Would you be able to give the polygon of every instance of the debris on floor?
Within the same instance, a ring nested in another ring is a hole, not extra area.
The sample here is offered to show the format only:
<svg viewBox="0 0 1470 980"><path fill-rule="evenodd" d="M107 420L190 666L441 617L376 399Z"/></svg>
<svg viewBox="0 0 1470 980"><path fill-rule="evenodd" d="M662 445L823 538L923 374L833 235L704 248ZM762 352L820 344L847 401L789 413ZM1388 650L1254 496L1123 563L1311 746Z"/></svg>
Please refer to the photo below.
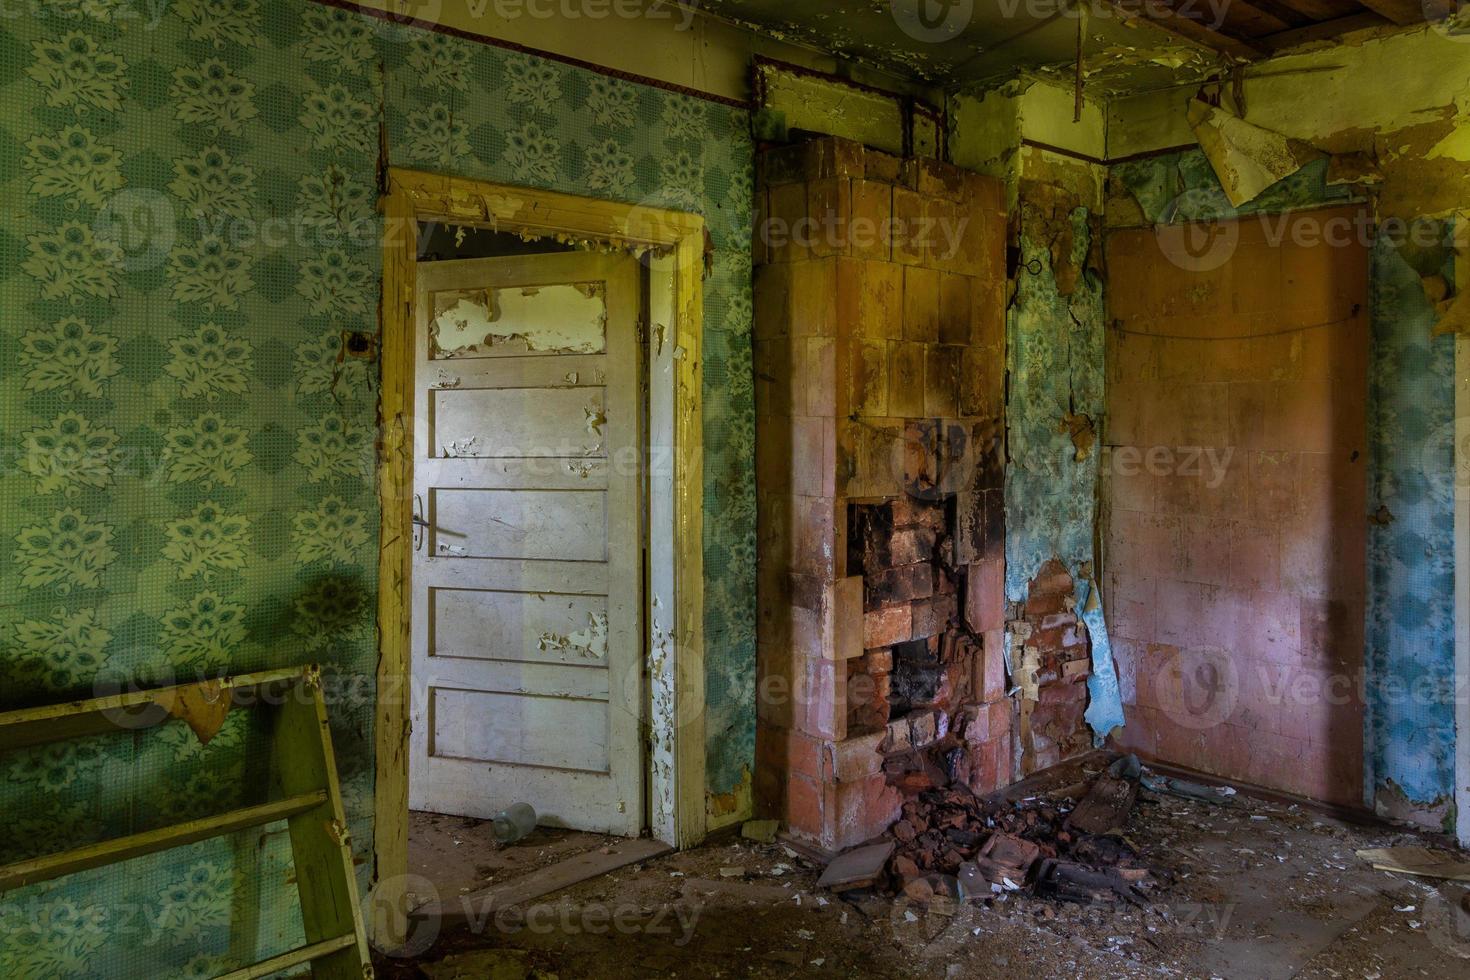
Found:
<svg viewBox="0 0 1470 980"><path fill-rule="evenodd" d="M1376 870L1387 871L1457 881L1470 881L1470 861L1459 860L1451 853L1420 846L1399 847L1357 850L1356 856L1372 864Z"/></svg>
<svg viewBox="0 0 1470 980"><path fill-rule="evenodd" d="M1040 857L1040 848L1032 842L1004 833L994 833L986 840L974 862L976 877L995 885L1013 889L1025 881L1030 869ZM961 864L962 876L968 868L965 864Z"/></svg>
<svg viewBox="0 0 1470 980"><path fill-rule="evenodd" d="M1090 782L1076 783L1062 792L1011 800L997 794L981 798L962 785L925 790L903 804L902 815L888 831L897 847L889 866L891 886L921 904L934 895L952 893L963 900L985 899L996 893L1022 891L1072 902L1126 900L1138 903L1160 880L1140 861L1136 847L1122 834L1138 794L1141 767L1135 757L1124 756ZM850 851L833 861L834 866L858 852ZM873 853L872 846L857 850Z"/></svg>
<svg viewBox="0 0 1470 980"><path fill-rule="evenodd" d="M895 845L890 841L849 850L829 863L818 881L818 886L836 891L873 886L881 876Z"/></svg>
<svg viewBox="0 0 1470 980"><path fill-rule="evenodd" d="M1138 787L1137 781L1115 777L1109 774L1101 777L1095 782L1087 795L1068 817L1066 823L1067 829L1090 835L1104 834L1111 830L1122 827L1132 810Z"/></svg>
<svg viewBox="0 0 1470 980"><path fill-rule="evenodd" d="M1231 786L1211 786L1176 778L1168 777L1145 771L1140 778L1141 786L1151 792L1177 796L1182 798L1227 805L1237 793Z"/></svg>
<svg viewBox="0 0 1470 980"><path fill-rule="evenodd" d="M535 899L518 909L440 925L432 944L403 959L380 954L374 962L381 980L459 980L471 977L605 977L612 962L634 976L693 978L887 978L1028 975L1105 980L1248 978L1264 980L1407 980L1450 975L1470 957L1470 913L1463 883L1378 872L1355 851L1437 843L1393 827L1347 824L1316 809L1238 794L1227 803L1149 790L1152 773L1141 772L1137 801L1123 831L1089 836L1066 827L1067 818L1109 768L1104 756L1089 756L1036 775L997 798L949 800L949 790L931 790L912 799L905 820L927 810L909 843L887 836L850 888L818 883L836 863L783 837L765 844L739 836L642 862ZM466 840L460 848L415 842L427 880L450 895L462 877L465 850L488 834L454 820L421 829ZM495 860L527 857L497 875L536 874L572 849L603 847L606 837L541 830L527 843L493 852ZM966 842L967 877L917 865L914 849L937 825L948 849L952 832ZM1024 864L1016 849L1034 845L1038 859L1014 890L979 876L979 857L992 837L986 858ZM524 951L525 974L469 970L455 957L473 951ZM915 860L911 894L893 869ZM722 877L720 868L740 869L740 877Z"/></svg>
<svg viewBox="0 0 1470 980"><path fill-rule="evenodd" d="M430 980L557 980L557 974L543 972L534 968L526 951L496 948L479 950L451 955L436 962L422 964L420 968Z"/></svg>

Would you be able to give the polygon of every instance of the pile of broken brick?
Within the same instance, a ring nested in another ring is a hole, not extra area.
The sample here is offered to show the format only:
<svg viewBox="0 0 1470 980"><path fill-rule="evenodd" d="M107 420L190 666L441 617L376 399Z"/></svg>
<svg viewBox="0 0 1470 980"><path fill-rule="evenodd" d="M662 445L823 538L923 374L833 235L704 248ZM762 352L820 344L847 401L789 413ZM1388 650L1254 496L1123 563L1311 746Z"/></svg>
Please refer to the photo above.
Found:
<svg viewBox="0 0 1470 980"><path fill-rule="evenodd" d="M900 895L922 905L943 897L955 901L979 901L1007 891L1078 903L1117 902L1146 906L1151 892L1169 884L1168 872L1148 866L1123 832L1138 794L1140 778L1148 778L1135 757L1125 755L1090 781L1038 796L1011 800L999 794L979 797L962 784L922 790L907 800L883 841L846 851L831 862L818 883L835 891L864 888Z"/></svg>

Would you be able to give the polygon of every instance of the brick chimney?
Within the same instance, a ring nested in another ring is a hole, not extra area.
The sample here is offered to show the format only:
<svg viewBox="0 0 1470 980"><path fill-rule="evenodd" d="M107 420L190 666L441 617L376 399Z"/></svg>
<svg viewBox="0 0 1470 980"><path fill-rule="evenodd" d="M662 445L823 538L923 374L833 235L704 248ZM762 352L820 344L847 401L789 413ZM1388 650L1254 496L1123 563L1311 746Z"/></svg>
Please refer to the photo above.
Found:
<svg viewBox="0 0 1470 980"><path fill-rule="evenodd" d="M1013 768L1011 704L1005 697L1003 559L1005 217L1001 182L931 161L903 160L844 140L825 139L767 151L758 158L755 326L759 563L757 803L763 813L781 818L793 833L833 850L879 834L896 818L905 791L958 780L984 792L1009 782Z"/></svg>

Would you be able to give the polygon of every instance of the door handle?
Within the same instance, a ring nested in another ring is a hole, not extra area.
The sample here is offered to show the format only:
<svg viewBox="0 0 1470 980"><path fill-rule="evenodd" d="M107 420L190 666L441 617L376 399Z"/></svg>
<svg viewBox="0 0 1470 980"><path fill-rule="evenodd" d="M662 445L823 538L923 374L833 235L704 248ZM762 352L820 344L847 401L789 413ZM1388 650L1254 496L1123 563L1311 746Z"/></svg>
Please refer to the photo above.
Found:
<svg viewBox="0 0 1470 980"><path fill-rule="evenodd" d="M415 492L413 511L411 518L411 523L414 527L413 536L413 548L415 552L421 550L427 530L431 525L422 515L422 496Z"/></svg>

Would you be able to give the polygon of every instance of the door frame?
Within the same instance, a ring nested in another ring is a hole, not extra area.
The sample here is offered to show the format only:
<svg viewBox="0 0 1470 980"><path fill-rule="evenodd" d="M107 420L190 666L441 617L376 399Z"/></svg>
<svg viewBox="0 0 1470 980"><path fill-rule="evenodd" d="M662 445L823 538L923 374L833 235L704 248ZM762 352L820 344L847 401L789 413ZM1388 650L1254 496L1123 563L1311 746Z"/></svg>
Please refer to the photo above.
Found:
<svg viewBox="0 0 1470 980"><path fill-rule="evenodd" d="M379 425L377 468L380 521L377 699L375 709L375 825L371 928L381 945L396 946L407 932L409 706L411 539L415 293L418 222L437 221L622 248L649 257L651 303L647 371L648 457L651 461L647 505L648 585L645 604L648 734L643 753L649 792L647 817L654 836L682 849L701 842L706 833L703 599L702 288L706 223L701 216L638 204L627 204L391 167L379 205L383 218Z"/></svg>

